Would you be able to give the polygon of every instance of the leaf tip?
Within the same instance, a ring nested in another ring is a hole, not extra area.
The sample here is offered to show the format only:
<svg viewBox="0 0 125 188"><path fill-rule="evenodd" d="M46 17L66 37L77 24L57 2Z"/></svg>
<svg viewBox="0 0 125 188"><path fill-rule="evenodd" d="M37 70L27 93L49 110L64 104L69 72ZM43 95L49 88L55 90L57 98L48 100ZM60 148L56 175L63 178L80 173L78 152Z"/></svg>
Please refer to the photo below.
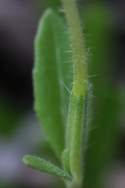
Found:
<svg viewBox="0 0 125 188"><path fill-rule="evenodd" d="M29 164L30 156L29 155L25 155L24 157L23 155L22 161L25 165L29 166L30 162Z"/></svg>

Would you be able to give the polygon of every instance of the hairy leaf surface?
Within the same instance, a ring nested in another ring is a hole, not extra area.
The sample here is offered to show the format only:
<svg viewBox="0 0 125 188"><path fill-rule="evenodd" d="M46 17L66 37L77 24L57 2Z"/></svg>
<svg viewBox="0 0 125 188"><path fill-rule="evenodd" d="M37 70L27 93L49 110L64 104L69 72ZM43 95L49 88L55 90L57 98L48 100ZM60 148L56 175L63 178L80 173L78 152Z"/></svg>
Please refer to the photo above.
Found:
<svg viewBox="0 0 125 188"><path fill-rule="evenodd" d="M50 162L38 157L29 155L25 155L27 156L24 156L23 160L24 164L26 164L28 166L32 167L32 168L37 170L43 172L53 175L61 177L66 179L71 180L71 176L65 171L56 166Z"/></svg>

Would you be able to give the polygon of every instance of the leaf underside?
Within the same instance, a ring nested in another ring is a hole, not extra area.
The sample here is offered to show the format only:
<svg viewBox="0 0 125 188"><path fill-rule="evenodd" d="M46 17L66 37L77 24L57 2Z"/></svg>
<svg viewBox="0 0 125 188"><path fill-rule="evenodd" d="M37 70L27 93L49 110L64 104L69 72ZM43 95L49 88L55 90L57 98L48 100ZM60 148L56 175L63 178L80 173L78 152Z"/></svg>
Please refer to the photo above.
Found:
<svg viewBox="0 0 125 188"><path fill-rule="evenodd" d="M67 33L64 21L57 13L49 9L43 16L40 22L35 42L35 62L33 74L34 86L35 108L38 117L40 121L43 125L43 128L47 136L49 142L53 148L59 158L64 147L64 126L66 120L69 96L68 89L70 90L71 80L71 73L70 56L71 56L69 52L68 33Z"/></svg>

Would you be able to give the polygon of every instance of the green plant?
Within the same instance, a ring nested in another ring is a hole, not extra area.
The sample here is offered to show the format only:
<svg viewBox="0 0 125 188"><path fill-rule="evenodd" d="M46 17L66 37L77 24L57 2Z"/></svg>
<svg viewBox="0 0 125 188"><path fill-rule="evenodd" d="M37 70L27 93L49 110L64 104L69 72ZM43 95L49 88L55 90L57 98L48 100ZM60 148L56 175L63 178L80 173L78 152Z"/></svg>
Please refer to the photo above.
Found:
<svg viewBox="0 0 125 188"><path fill-rule="evenodd" d="M104 116L100 113L100 117L90 123L90 116L94 109L93 107L97 102L98 110L102 109L101 113L106 112L108 125L112 125L114 121L113 116L108 116L109 112L107 110L108 105L107 100L108 98L108 104L111 100L111 106L116 105L112 115L117 116L118 107L117 102L118 97L111 97L114 90L107 82L101 80L101 83L98 79L90 81L89 76L89 69L87 61L87 52L78 9L75 0L62 0L62 5L64 9L65 20L62 14L60 14L57 7L56 8L47 10L40 22L35 42L35 65L33 73L35 104L35 109L40 122L42 122L49 142L55 153L58 159L60 167L58 167L50 162L34 156L28 155L23 158L24 163L38 170L58 176L62 178L68 188L79 188L83 187L88 188L99 188L100 184L100 174L103 170L105 165L109 162L114 149L114 138L116 138L116 131L112 131L113 126L110 126L110 131L108 126L104 126ZM101 45L99 47L102 51L95 50L93 58L94 63L90 69L90 73L94 71L103 70L99 68L100 59L101 60L97 54L102 53L103 49ZM92 40L95 47L98 43L98 37L102 36L103 32L99 30L99 35L94 34ZM102 140L101 137L105 138L105 137L108 132L108 137L105 150L101 149L100 138L104 147L106 139ZM95 101L92 97L92 90L96 93L99 98ZM89 131L93 128L96 128L97 124L99 127L93 131ZM103 85L102 91L99 89L102 83ZM56 7L59 1L54 1ZM104 22L99 29L105 26ZM91 23L91 19L90 19L87 24ZM91 9L91 16L93 12L93 9ZM98 164L98 160L102 161ZM103 156L103 151L106 154ZM89 149L86 147L90 145Z"/></svg>

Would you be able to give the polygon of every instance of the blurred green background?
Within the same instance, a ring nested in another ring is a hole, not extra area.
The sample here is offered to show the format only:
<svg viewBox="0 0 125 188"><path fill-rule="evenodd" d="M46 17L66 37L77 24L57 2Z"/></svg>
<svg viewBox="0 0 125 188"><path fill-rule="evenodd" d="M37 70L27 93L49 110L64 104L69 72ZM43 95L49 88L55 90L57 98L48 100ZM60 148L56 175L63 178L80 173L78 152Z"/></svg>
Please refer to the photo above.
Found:
<svg viewBox="0 0 125 188"><path fill-rule="evenodd" d="M23 188L27 187L31 188L48 187L61 187L61 182L57 182L57 179L34 171L24 166L21 161L23 155L29 153L39 153L48 157L53 155L47 143L44 135L40 129L39 123L36 119L33 108L32 70L34 57L33 52L33 45L35 33L37 28L38 20L46 8L50 6L56 8L60 6L58 0L53 1L49 0L0 0L0 188ZM116 188L121 188L125 187L125 166L124 168L125 157L125 77L125 4L124 0L109 0L105 1L91 0L82 0L78 2L84 30L86 42L88 49L88 61L90 69L90 78L95 86L93 95L94 95L97 107L94 112L98 114L94 121L100 123L108 124L114 111L115 106L110 99L116 96L116 91L111 89L113 87L117 88L117 92L119 93L119 100L121 107L119 110L120 115L115 119L113 123L119 125L120 136L116 143L116 161L107 175L106 186ZM108 103L105 99L105 95L110 95ZM102 104L105 108L99 108ZM110 114L106 109L110 109Z"/></svg>

